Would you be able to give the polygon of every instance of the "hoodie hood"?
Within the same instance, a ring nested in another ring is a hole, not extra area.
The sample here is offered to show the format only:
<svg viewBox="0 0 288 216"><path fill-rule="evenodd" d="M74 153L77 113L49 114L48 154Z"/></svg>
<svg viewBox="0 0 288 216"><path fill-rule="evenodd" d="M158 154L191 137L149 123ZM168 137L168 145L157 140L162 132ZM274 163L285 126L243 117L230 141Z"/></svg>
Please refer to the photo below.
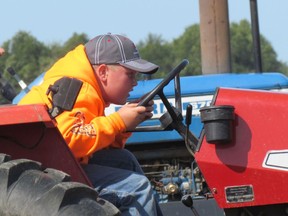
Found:
<svg viewBox="0 0 288 216"><path fill-rule="evenodd" d="M84 45L79 45L73 50L69 52L62 58L57 61L46 73L44 77L44 81L51 79L56 79L60 78L64 76L76 78L84 82L88 83L96 89L99 94L100 90L95 76L94 71L89 61L85 52L85 48Z"/></svg>

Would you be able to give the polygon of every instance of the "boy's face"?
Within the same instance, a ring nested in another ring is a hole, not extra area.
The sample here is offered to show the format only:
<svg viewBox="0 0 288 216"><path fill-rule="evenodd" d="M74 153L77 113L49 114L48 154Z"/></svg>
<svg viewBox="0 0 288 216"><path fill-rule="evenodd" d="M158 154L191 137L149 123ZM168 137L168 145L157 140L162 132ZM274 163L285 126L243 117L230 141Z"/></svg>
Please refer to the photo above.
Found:
<svg viewBox="0 0 288 216"><path fill-rule="evenodd" d="M126 103L129 96L129 92L133 90L133 87L137 85L136 74L137 76L138 72L132 70L119 65L107 65L106 64L107 68L106 74L107 78L104 88L105 88L105 92L104 99L107 104L112 104L110 103L122 105Z"/></svg>

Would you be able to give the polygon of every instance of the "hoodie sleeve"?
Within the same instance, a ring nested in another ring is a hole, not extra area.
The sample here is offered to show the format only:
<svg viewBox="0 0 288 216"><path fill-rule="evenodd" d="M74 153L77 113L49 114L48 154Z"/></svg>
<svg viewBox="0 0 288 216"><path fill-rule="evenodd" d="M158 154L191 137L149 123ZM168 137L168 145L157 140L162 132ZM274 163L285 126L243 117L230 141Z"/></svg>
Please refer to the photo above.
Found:
<svg viewBox="0 0 288 216"><path fill-rule="evenodd" d="M62 114L57 117L58 127L63 136L76 158L84 163L87 162L87 158L95 152L102 149L110 147L117 148L124 148L127 139L130 137L131 133L126 133L126 127L120 115L116 112L106 116L104 114L104 105L102 100L98 95L96 91L91 91L91 86L84 84L82 88L72 111L62 113Z"/></svg>
<svg viewBox="0 0 288 216"><path fill-rule="evenodd" d="M90 156L95 152L104 148L110 147L119 148L123 148L127 139L130 135L130 133L125 133L126 128L123 122L118 113L114 113L108 116L99 116L94 118L90 121L86 122L86 116L87 112L82 112L84 111L80 109L76 109L71 112L66 112L57 117L58 127L67 143L77 159L82 160Z"/></svg>

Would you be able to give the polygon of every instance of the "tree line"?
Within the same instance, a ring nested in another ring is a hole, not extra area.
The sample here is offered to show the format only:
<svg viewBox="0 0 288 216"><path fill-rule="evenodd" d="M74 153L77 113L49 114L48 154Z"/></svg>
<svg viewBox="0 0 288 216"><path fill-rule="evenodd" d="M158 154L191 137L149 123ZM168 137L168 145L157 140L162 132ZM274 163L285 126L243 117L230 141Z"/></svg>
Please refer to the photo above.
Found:
<svg viewBox="0 0 288 216"><path fill-rule="evenodd" d="M43 72L47 71L53 64L56 61L63 56L70 50L81 44L85 44L89 39L85 33L74 33L67 41L62 44L56 42L49 44L45 44L39 41L32 35L28 32L23 31L19 31L10 39L4 42L1 46L6 50L5 55L1 56L0 61L0 75L2 86L4 80L10 83L18 93L21 89L18 84L6 70L11 66L26 83L30 83L34 79ZM165 40L161 35L150 34L143 40L136 44L142 57L159 65L160 67L159 71L150 78L162 78L183 59L188 59L190 63L181 74L181 76L196 75L201 74L201 61L200 38L199 24L193 24L185 29L182 35L170 41ZM238 23L230 23L230 30L231 62L233 73L240 73L255 72L254 65L253 46L251 30L251 25L247 20L243 20ZM268 72L280 72L284 74L288 74L288 67L286 63L278 60L277 55L270 42L262 35L260 34L262 62L263 71ZM4 98L0 98L0 103L7 103Z"/></svg>

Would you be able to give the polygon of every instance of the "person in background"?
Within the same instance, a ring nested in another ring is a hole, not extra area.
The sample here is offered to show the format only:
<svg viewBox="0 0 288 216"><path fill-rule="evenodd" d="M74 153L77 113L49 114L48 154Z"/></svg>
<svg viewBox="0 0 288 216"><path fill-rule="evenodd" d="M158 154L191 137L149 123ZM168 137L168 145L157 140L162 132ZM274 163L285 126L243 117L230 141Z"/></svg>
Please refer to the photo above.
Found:
<svg viewBox="0 0 288 216"><path fill-rule="evenodd" d="M91 182L101 197L111 202L121 211L122 215L139 215L144 216L163 215L154 197L150 182L145 176L137 160L132 153L125 149L125 143L134 128L142 122L152 117L153 100L146 106L137 106L139 101L126 103L130 93L137 84L136 75L140 73L152 74L158 70L158 66L141 58L135 44L125 36L107 33L103 35L98 35L84 45L80 45L60 59L46 72L43 83L33 88L18 104L27 104L44 103L51 108L51 103L46 94L48 87L61 78L65 76L79 79L84 83L76 100L74 107L71 111L65 111L55 118L60 131L77 160L81 163L83 168ZM103 110L111 104L123 105L118 111L106 116Z"/></svg>
<svg viewBox="0 0 288 216"><path fill-rule="evenodd" d="M4 55L5 51L4 48L0 47L0 56Z"/></svg>

